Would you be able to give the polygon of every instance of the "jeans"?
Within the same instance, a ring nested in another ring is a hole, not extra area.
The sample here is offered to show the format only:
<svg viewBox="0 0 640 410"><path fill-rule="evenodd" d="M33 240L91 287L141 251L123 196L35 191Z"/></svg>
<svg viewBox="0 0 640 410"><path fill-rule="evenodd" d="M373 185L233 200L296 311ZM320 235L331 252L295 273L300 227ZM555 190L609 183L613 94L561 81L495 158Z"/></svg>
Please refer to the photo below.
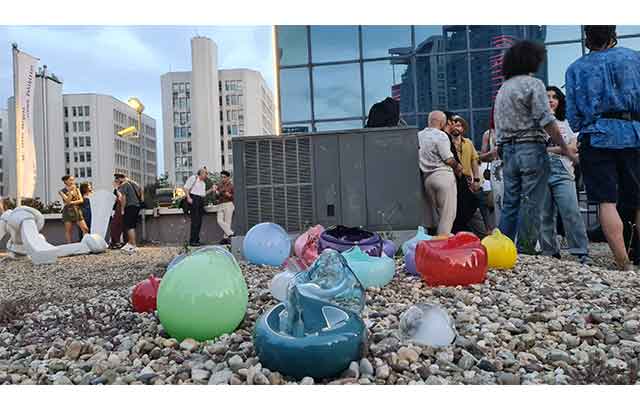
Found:
<svg viewBox="0 0 640 410"><path fill-rule="evenodd" d="M503 207L499 227L502 232L516 242L516 235L518 252L525 254L536 254L536 244L538 240L543 201L548 184L549 168L549 160L545 145L538 143L524 143L522 144L506 144L502 147L504 166L503 174L504 178L504 188Z"/></svg>
<svg viewBox="0 0 640 410"><path fill-rule="evenodd" d="M192 200L190 218L191 218L190 237L190 243L195 244L200 242L199 238L202 222L204 211L204 198L196 195L191 195Z"/></svg>
<svg viewBox="0 0 640 410"><path fill-rule="evenodd" d="M585 224L580 211L573 177L569 174L558 156L553 155L549 157L550 163L550 174L544 202L542 217L542 226L540 238L543 255L550 255L559 254L560 248L557 240L556 221L556 214L560 214L569 247L569 253L576 255L588 255L588 241Z"/></svg>

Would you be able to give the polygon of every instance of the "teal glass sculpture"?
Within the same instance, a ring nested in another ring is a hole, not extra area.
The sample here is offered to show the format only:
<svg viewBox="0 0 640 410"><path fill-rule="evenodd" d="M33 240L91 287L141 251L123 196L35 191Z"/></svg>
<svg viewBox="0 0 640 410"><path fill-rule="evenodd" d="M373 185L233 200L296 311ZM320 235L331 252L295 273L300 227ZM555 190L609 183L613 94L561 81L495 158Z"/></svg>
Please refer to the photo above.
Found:
<svg viewBox="0 0 640 410"><path fill-rule="evenodd" d="M396 266L394 260L383 253L380 257L371 256L364 252L357 246L341 254L345 257L349 266L365 288L374 287L382 287L389 283L393 278Z"/></svg>
<svg viewBox="0 0 640 410"><path fill-rule="evenodd" d="M364 288L349 267L344 257L335 250L325 250L309 269L296 275L289 285L285 301L277 305L258 319L254 331L254 345L263 367L297 379L309 376L320 379L336 376L346 369L352 361L359 360L366 342L366 329L360 315L364 305Z"/></svg>

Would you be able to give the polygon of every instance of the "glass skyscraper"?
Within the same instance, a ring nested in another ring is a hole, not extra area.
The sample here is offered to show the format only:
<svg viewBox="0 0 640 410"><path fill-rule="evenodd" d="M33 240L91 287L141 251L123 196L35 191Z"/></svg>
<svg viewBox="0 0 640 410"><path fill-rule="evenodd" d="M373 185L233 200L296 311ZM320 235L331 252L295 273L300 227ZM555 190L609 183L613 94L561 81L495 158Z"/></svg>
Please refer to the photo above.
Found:
<svg viewBox="0 0 640 410"><path fill-rule="evenodd" d="M277 67L279 79L280 119L283 132L324 131L359 128L364 126L371 105L389 96L400 102L401 118L408 124L424 128L428 113L435 109L444 109L457 112L466 118L470 126L469 135L479 145L481 136L488 126L490 111L494 97L503 81L501 66L504 53L514 42L525 39L543 42L547 49L547 60L536 75L547 84L563 87L566 68L586 51L582 46L583 32L580 26L530 26L506 25L498 26L480 25L475 26L453 25L447 26L276 26ZM640 50L640 26L618 26L619 45Z"/></svg>

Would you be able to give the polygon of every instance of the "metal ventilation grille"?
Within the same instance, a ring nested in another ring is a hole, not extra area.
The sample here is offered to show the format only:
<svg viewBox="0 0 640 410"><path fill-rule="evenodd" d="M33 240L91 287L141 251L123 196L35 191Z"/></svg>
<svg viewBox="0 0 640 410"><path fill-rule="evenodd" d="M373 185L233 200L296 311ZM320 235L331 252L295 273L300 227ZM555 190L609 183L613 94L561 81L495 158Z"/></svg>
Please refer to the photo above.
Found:
<svg viewBox="0 0 640 410"><path fill-rule="evenodd" d="M247 229L261 222L275 222L291 232L299 231L313 222L313 199L311 143L309 137L296 137L281 139L268 139L257 141L249 141L244 144L244 167L246 175L246 185Z"/></svg>

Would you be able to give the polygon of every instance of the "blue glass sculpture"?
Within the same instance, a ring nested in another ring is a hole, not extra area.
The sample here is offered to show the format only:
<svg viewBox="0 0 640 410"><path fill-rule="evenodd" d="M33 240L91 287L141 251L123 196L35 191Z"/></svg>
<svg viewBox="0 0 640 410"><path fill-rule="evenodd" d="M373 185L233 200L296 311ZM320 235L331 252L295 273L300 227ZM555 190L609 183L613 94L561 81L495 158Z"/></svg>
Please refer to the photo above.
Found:
<svg viewBox="0 0 640 410"><path fill-rule="evenodd" d="M350 250L342 253L349 266L365 288L374 287L383 287L391 281L395 273L395 261L383 253L380 257L370 256L356 246Z"/></svg>
<svg viewBox="0 0 640 410"><path fill-rule="evenodd" d="M279 304L259 318L254 329L254 346L263 366L269 369L298 379L309 376L319 379L335 376L345 370L352 361L359 360L366 342L366 331L364 323L359 315L364 306L364 288L349 267L344 257L334 250L325 250L310 268L296 275L289 285L286 300Z"/></svg>
<svg viewBox="0 0 640 410"><path fill-rule="evenodd" d="M272 223L261 223L252 227L247 233L243 241L243 254L247 261L251 263L260 265L281 266L290 255L292 243L290 238L286 231L279 225Z"/></svg>

